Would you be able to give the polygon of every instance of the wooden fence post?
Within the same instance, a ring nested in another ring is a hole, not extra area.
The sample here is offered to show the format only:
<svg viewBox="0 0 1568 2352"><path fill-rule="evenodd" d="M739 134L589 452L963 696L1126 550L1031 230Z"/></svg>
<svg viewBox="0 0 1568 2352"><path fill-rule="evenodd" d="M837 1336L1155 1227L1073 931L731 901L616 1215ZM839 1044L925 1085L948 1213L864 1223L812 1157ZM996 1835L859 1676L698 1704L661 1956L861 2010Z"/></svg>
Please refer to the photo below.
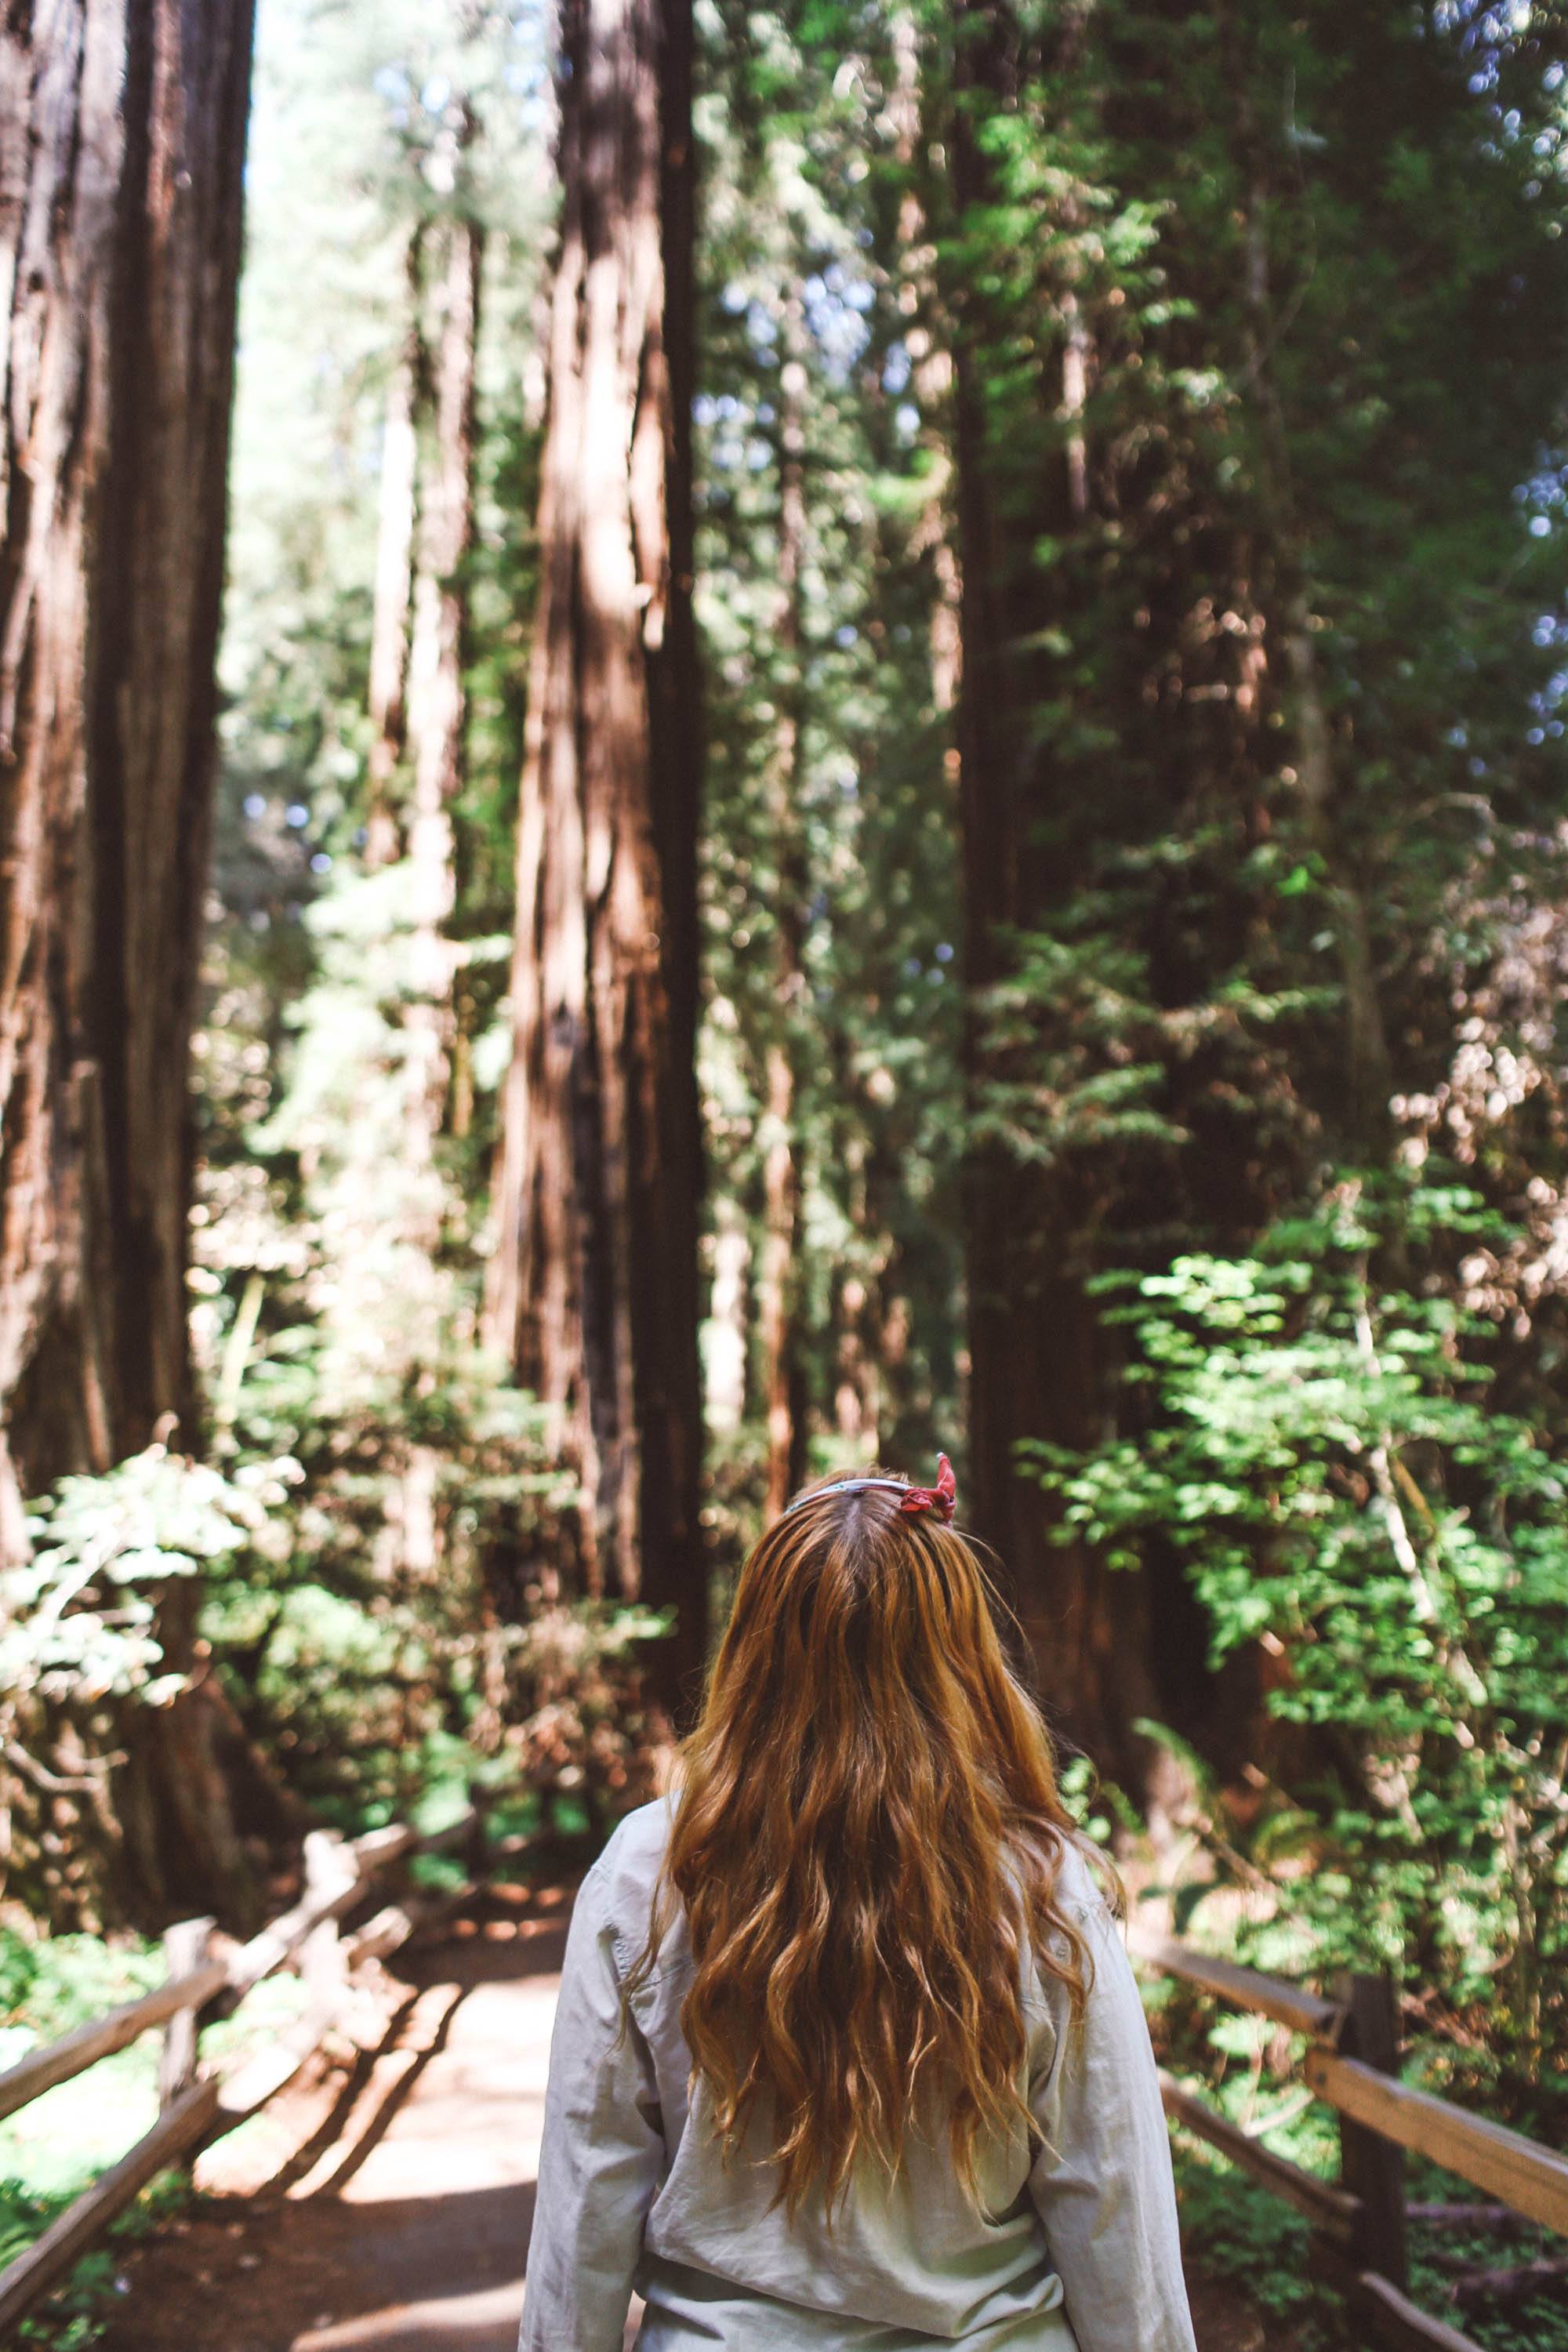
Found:
<svg viewBox="0 0 1568 2352"><path fill-rule="evenodd" d="M491 1799L489 1788L477 1784L470 1784L468 1793L474 1818L469 1831L465 1859L469 1878L476 1886L482 1886L488 1874L489 1864L488 1811Z"/></svg>
<svg viewBox="0 0 1568 2352"><path fill-rule="evenodd" d="M336 1916L321 1920L309 1931L301 1948L300 1971L306 1993L306 2016L324 2028L340 2015L347 1991L348 1968ZM308 1832L303 1841L305 1898L331 1897L344 1891L357 1878L357 1864L336 1832L320 1830Z"/></svg>
<svg viewBox="0 0 1568 2352"><path fill-rule="evenodd" d="M176 2011L165 2023L159 2068L159 2110L166 2111L196 2080L197 2042L200 2017L194 2006ZM216 1922L212 1917L196 1917L172 1924L163 1934L163 1944L167 1980L171 1983L200 1968L206 1958Z"/></svg>
<svg viewBox="0 0 1568 2352"><path fill-rule="evenodd" d="M1342 2113L1340 2119L1342 2186L1360 2200L1361 2209L1353 2234L1352 2253L1356 2268L1378 2273L1403 2291L1408 2281L1408 2271L1403 2148ZM1338 2041L1339 2053L1395 2077L1398 2071L1399 2016L1397 1997L1391 1974L1344 1973L1336 1981L1335 1993L1345 2005L1345 2019Z"/></svg>

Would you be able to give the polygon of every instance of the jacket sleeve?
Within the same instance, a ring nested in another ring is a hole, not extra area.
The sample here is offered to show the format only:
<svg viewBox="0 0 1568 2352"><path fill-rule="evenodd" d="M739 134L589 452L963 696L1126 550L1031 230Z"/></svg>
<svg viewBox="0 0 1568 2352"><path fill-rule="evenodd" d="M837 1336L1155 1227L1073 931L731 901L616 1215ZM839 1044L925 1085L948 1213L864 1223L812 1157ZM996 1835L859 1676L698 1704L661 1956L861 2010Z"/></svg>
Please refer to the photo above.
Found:
<svg viewBox="0 0 1568 2352"><path fill-rule="evenodd" d="M1076 1907L1094 1975L1082 2021L1070 2023L1065 1987L1054 1976L1042 1979L1054 2028L1028 2102L1047 2137L1031 2168L1030 2187L1081 2352L1196 2352L1184 2274L1170 2147L1152 2048L1137 1982L1114 1914L1096 1888Z"/></svg>
<svg viewBox="0 0 1568 2352"><path fill-rule="evenodd" d="M613 2048L621 2021L615 1932L608 1906L607 1857L603 1854L581 1883L569 1927L550 2053L535 2210L528 2253L519 2352L621 2352L644 2221L666 2167L662 2119L651 2055L634 2017L619 2049Z"/></svg>

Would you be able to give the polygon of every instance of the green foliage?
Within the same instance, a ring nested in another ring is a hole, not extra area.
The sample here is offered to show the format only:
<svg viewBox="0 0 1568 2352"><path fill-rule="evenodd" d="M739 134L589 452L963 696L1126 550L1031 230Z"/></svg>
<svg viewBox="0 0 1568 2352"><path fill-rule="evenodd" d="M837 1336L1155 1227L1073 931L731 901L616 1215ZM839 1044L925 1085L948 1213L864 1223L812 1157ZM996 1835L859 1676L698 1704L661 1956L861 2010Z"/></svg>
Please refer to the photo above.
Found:
<svg viewBox="0 0 1568 2352"><path fill-rule="evenodd" d="M5 2039L0 2042L0 2071L14 2063L32 2047L61 2038L105 2010L134 1999L163 1980L164 1969L159 1947L142 1938L123 1938L111 1945L92 1936L26 1937L12 1927L0 1927L0 2016Z"/></svg>
<svg viewBox="0 0 1568 2352"><path fill-rule="evenodd" d="M276 1516L300 1473L289 1458L247 1465L232 1474L175 1455L159 1443L100 1475L68 1477L29 1514L32 1558L0 1579L0 1689L83 1706L135 1692L148 1706L163 1703L183 1680L183 1673L158 1675L164 1655L158 1636L158 1600L170 1580L206 1576L246 1557L277 1556L281 1548Z"/></svg>
<svg viewBox="0 0 1568 2352"><path fill-rule="evenodd" d="M1165 1273L1101 1279L1133 1344L1124 1381L1141 1409L1141 1428L1079 1458L1038 1443L1026 1450L1060 1510L1061 1538L1088 1538L1110 1563L1132 1567L1152 1530L1178 1550L1209 1615L1215 1663L1260 1640L1280 1664L1266 1703L1276 1718L1311 1727L1315 1764L1274 1813L1270 1862L1288 1910L1316 1931L1319 1962L1391 1959L1460 2009L1487 2001L1491 2031L1531 2073L1568 2026L1554 1991L1568 1936L1568 1809L1563 1804L1561 1693L1568 1650L1568 1475L1560 1435L1494 1407L1486 1349L1494 1330L1434 1278L1411 1288L1394 1276L1499 1234L1476 1193L1425 1181L1386 1195L1347 1179L1313 1217L1279 1225L1253 1258L1178 1257Z"/></svg>
<svg viewBox="0 0 1568 2352"><path fill-rule="evenodd" d="M1273 2326L1291 2328L1290 2343L1301 2352L1335 2352L1345 2340L1331 2314L1323 2311L1323 2290L1314 2278L1305 2220L1277 2197L1214 2154L1203 2142L1188 2142L1178 2149L1175 2165L1178 2203L1184 2240L1195 2250L1194 2265L1204 2275L1235 2284Z"/></svg>
<svg viewBox="0 0 1568 2352"><path fill-rule="evenodd" d="M731 1563L754 1531L765 1460L760 1327L765 1171L770 1152L787 1147L798 1178L801 1213L789 1274L791 1389L809 1464L923 1459L953 1428L957 1387L957 1242L952 1108L960 1086L951 680L940 676L950 466L935 415L924 415L909 339L917 253L903 205L913 185L916 91L900 81L892 17L732 7L707 23L700 104L707 213L699 257L703 383L696 406L698 592L709 713L702 896L707 997L700 1060L710 1158L709 1265L715 1278L707 1342L715 1541ZM780 624L786 408L800 440L801 645ZM793 1082L787 1118L769 1102L769 1053L784 1053Z"/></svg>
<svg viewBox="0 0 1568 2352"><path fill-rule="evenodd" d="M27 2248L95 2178L121 2157L157 2118L160 2035L155 2030L0 2122L0 2269ZM0 1926L0 2069L164 1981L165 1963L158 1944L122 1932L109 1939L81 1933L51 1937ZM18 2341L60 2352L85 2352L99 2337L121 2289L122 2250L190 2200L189 2178L176 2169L159 2176L23 2326ZM227 2066L237 2063L299 2018L305 1996L300 1981L284 1975L263 1980L226 2020L203 2028L199 2048L204 2062Z"/></svg>
<svg viewBox="0 0 1568 2352"><path fill-rule="evenodd" d="M188 2183L178 2172L160 2175L110 2227L103 2241L80 2259L68 2276L18 2327L16 2344L47 2352L87 2352L100 2340L125 2284L121 2264L125 2249L148 2234L189 2201ZM63 2209L68 2199L35 2197L14 2183L0 2180L0 2264L25 2250Z"/></svg>

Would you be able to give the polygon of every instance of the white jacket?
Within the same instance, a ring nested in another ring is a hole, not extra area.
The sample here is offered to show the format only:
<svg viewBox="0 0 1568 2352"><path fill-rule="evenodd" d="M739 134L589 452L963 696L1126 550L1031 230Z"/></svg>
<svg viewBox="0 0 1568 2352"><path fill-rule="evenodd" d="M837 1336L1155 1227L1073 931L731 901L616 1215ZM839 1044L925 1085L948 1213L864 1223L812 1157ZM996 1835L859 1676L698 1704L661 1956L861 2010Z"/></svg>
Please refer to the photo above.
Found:
<svg viewBox="0 0 1568 2352"><path fill-rule="evenodd" d="M1026 2098L1047 2139L1030 2162L1024 2130L976 2146L984 2213L966 2201L945 2151L910 2135L896 2178L868 2162L858 2166L829 2237L819 2204L764 2214L774 2186L760 2100L748 2137L728 2172L721 2171L705 2080L688 2106L689 2059L678 2016L693 1965L683 1912L668 1928L655 1976L633 1997L634 2025L617 2051L618 1986L644 1942L654 1876L668 1833L668 1798L626 1815L582 1883L570 1923L554 2028L519 2352L620 2352L633 2288L646 2300L637 2352L922 2352L957 2342L972 2352L1196 2352L1182 2270L1169 2144L1144 2011L1116 1921L1082 1857L1068 1853L1058 1892L1087 1931L1095 1973L1082 2031L1069 2038L1065 1988L1026 1956Z"/></svg>

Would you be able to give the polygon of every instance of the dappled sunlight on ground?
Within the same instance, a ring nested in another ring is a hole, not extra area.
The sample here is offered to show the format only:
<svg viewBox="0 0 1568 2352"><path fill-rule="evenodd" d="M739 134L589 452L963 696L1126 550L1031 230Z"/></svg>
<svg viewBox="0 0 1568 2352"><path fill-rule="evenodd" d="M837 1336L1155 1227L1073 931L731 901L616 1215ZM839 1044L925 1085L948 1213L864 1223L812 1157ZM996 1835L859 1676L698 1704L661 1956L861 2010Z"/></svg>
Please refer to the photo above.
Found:
<svg viewBox="0 0 1568 2352"><path fill-rule="evenodd" d="M283 2097L254 2126L209 2150L198 2168L201 2207L153 2240L129 2265L127 2295L107 2342L111 2352L342 2352L370 2347L395 2352L511 2352L517 2338L552 2021L571 1890L550 1890L531 1901L497 1897L448 1939L384 1976L353 2022L359 2046Z"/></svg>

